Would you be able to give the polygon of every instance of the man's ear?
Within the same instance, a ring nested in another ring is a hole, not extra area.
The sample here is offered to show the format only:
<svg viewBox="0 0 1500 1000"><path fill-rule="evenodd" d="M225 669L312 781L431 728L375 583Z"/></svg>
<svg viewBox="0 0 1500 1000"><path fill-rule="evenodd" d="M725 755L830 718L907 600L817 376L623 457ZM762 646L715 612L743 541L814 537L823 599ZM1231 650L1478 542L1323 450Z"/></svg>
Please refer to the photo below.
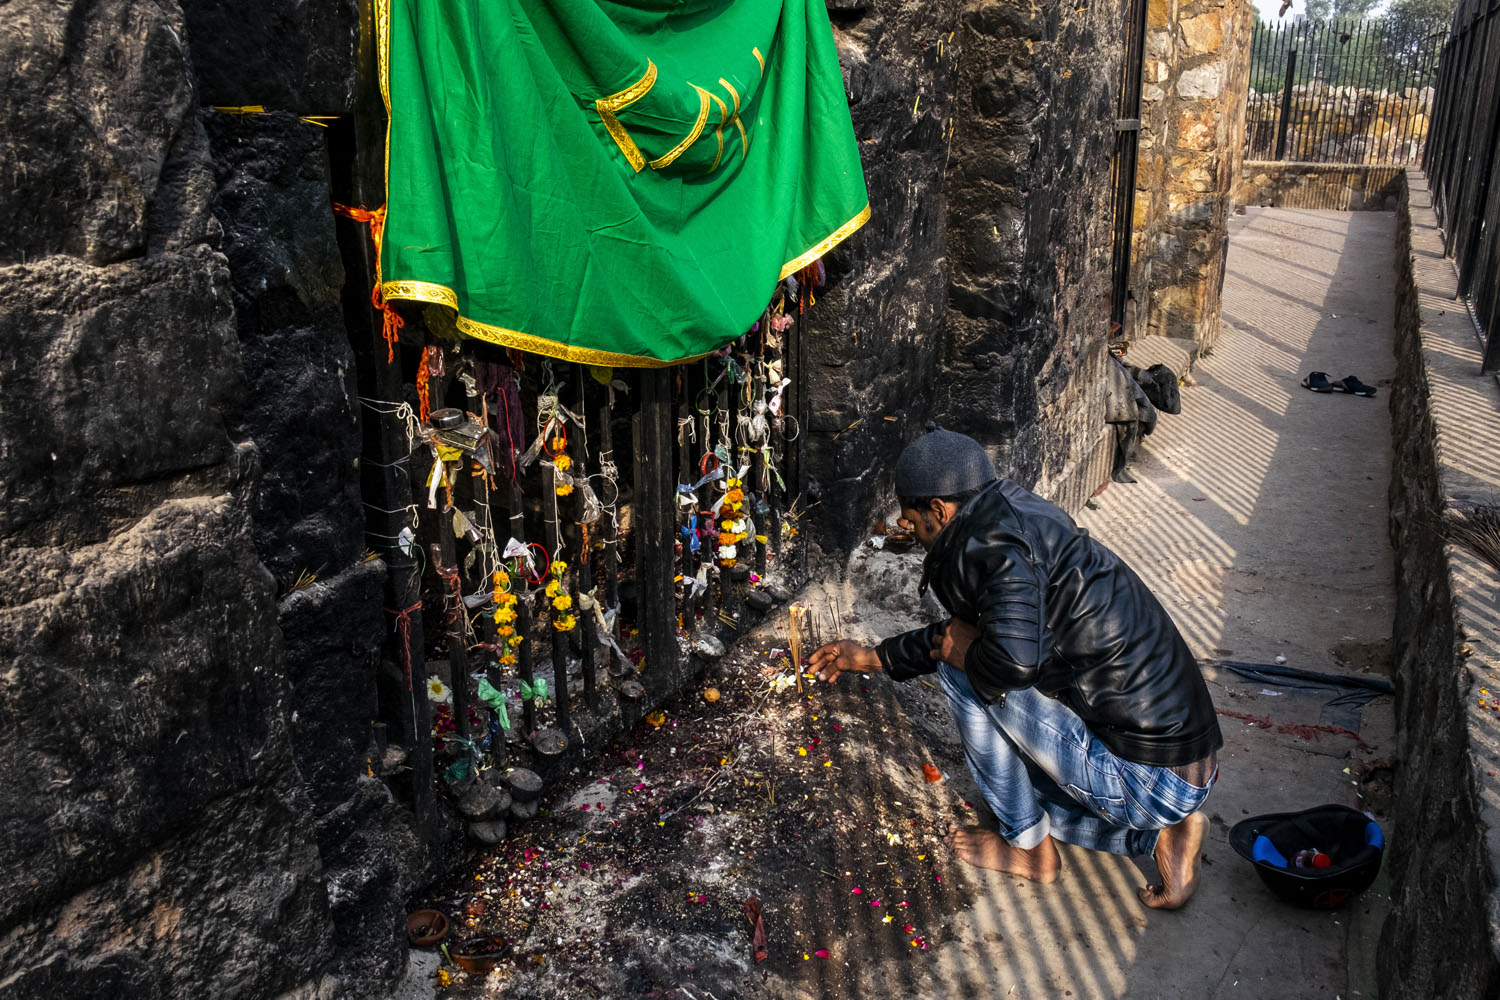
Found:
<svg viewBox="0 0 1500 1000"><path fill-rule="evenodd" d="M935 516L938 526L941 527L945 525L949 519L949 514L947 505L940 498L933 498L928 501L929 511Z"/></svg>

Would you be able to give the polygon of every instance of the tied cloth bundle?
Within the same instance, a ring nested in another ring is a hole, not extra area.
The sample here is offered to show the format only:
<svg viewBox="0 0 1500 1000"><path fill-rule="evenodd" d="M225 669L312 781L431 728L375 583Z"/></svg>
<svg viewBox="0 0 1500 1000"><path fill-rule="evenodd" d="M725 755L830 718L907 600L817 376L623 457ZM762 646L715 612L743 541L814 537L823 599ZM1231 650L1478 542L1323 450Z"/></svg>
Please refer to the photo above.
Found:
<svg viewBox="0 0 1500 1000"><path fill-rule="evenodd" d="M526 438L522 410L518 372L512 365L475 359L473 365L476 392L487 400L500 438L504 443L498 465L501 472L514 482L518 478L520 470L520 457L526 449Z"/></svg>

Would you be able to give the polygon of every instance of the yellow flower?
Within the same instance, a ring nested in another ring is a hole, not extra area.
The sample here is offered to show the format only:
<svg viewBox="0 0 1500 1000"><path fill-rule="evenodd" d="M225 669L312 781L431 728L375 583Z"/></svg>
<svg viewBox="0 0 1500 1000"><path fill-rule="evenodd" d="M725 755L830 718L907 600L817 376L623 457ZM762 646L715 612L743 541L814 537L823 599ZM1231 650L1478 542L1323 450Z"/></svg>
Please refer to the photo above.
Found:
<svg viewBox="0 0 1500 1000"><path fill-rule="evenodd" d="M499 626L497 630L497 634L502 637L509 637L514 635L514 628L509 625Z"/></svg>
<svg viewBox="0 0 1500 1000"><path fill-rule="evenodd" d="M563 593L553 598L552 602L552 606L559 611L565 611L571 608L573 602L570 595Z"/></svg>
<svg viewBox="0 0 1500 1000"><path fill-rule="evenodd" d="M551 598L557 596L561 591L561 582L555 579L548 582L544 591L547 597Z"/></svg>
<svg viewBox="0 0 1500 1000"><path fill-rule="evenodd" d="M514 593L504 592L496 599L496 603L502 606L511 606L517 603L517 598Z"/></svg>
<svg viewBox="0 0 1500 1000"><path fill-rule="evenodd" d="M503 587L508 585L510 581L509 575L503 570L495 570L492 575L492 581L496 587Z"/></svg>
<svg viewBox="0 0 1500 1000"><path fill-rule="evenodd" d="M553 625L554 629L560 632L572 630L575 626L576 622L574 616L570 614L554 618Z"/></svg>
<svg viewBox="0 0 1500 1000"><path fill-rule="evenodd" d="M549 570L552 575L560 577L566 572L568 565L565 561L556 560L551 563Z"/></svg>
<svg viewBox="0 0 1500 1000"><path fill-rule="evenodd" d="M566 454L558 454L553 460L555 467L559 470L568 470L571 466L571 458Z"/></svg>
<svg viewBox="0 0 1500 1000"><path fill-rule="evenodd" d="M497 609L494 615L494 620L498 623L510 623L516 620L516 612L509 607L502 607Z"/></svg>
<svg viewBox="0 0 1500 1000"><path fill-rule="evenodd" d="M509 666L516 663L516 655L508 653L499 658L500 664Z"/></svg>
<svg viewBox="0 0 1500 1000"><path fill-rule="evenodd" d="M572 485L568 484L561 484L556 487L555 492L558 497L565 497L571 495L573 491Z"/></svg>

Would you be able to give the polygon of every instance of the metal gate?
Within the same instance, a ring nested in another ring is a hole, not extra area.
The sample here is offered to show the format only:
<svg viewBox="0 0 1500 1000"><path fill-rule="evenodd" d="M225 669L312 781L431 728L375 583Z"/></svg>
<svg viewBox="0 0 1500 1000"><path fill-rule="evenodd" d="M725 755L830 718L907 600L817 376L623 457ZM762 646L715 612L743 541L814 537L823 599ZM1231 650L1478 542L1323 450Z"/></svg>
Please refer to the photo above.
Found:
<svg viewBox="0 0 1500 1000"><path fill-rule="evenodd" d="M1434 207L1445 235L1446 251L1458 268L1458 290L1486 341L1483 370L1488 373L1500 371L1500 338L1493 334L1500 325L1500 0L1462 0L1456 15L1451 37L1447 37L1434 124L1423 165L1429 177Z"/></svg>
<svg viewBox="0 0 1500 1000"><path fill-rule="evenodd" d="M1407 164L1419 161L1427 135L1439 57L1448 26L1390 17L1363 19L1257 21L1252 38L1250 85L1247 101L1246 159L1349 164Z"/></svg>

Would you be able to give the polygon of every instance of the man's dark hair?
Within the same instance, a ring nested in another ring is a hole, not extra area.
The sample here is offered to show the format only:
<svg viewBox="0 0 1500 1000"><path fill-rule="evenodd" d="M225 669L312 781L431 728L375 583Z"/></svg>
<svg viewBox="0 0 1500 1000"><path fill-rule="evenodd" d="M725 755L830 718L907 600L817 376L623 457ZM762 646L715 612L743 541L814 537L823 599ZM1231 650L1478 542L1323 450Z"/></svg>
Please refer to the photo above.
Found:
<svg viewBox="0 0 1500 1000"><path fill-rule="evenodd" d="M986 483L951 495L939 497L921 497L915 498L899 497L898 502L903 509L911 509L920 511L926 509L932 500L936 499L957 504L960 508L976 496L991 484Z"/></svg>

